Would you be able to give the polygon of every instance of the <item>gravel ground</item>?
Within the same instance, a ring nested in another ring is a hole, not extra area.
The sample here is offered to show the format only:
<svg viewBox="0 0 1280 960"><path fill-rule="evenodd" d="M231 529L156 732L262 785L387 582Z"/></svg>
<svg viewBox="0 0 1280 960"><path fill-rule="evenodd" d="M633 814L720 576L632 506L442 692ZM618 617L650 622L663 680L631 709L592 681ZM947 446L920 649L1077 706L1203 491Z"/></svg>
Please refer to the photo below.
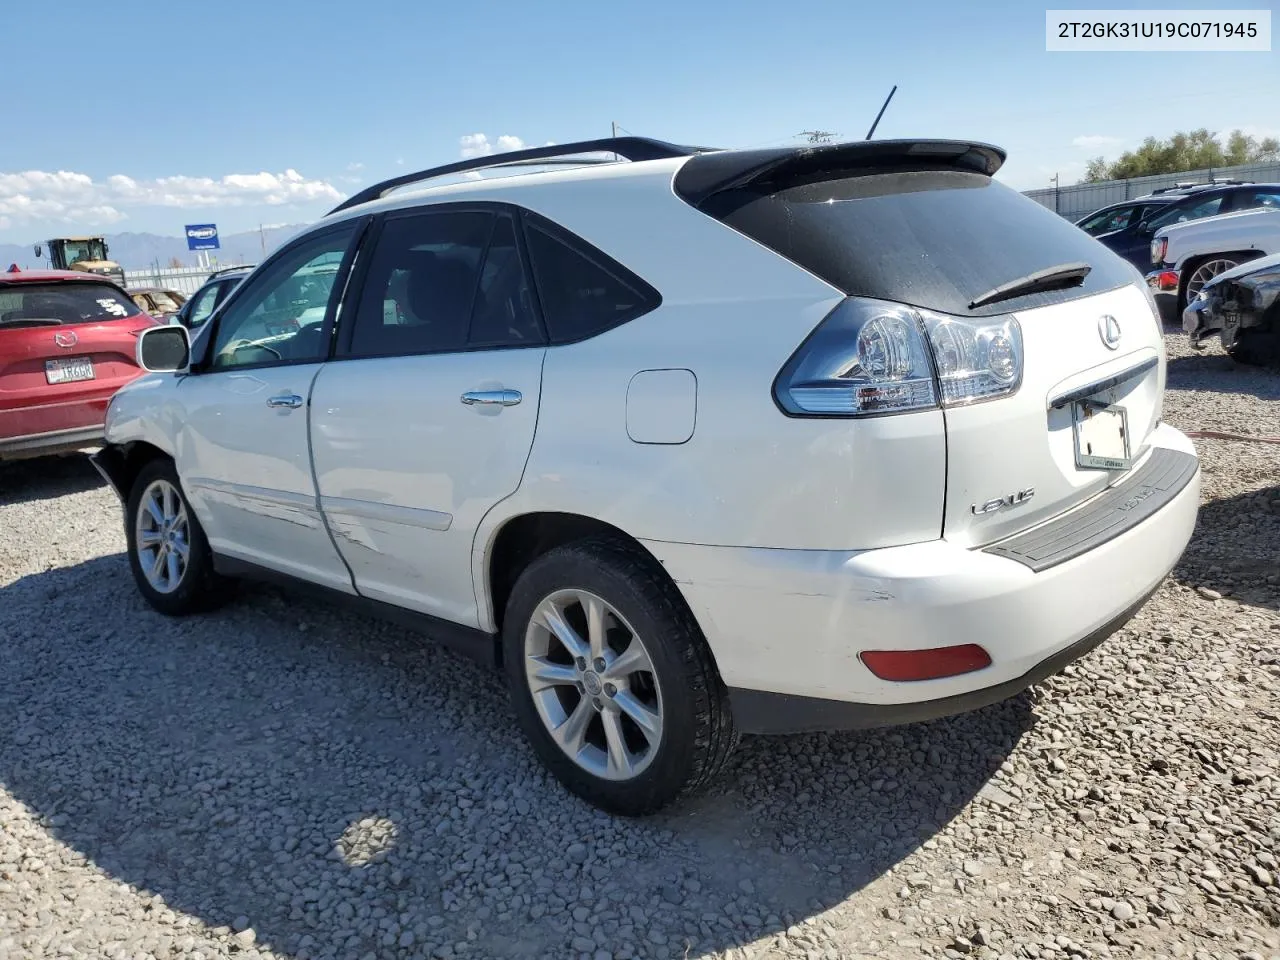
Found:
<svg viewBox="0 0 1280 960"><path fill-rule="evenodd" d="M722 784L695 804L648 821L614 821L564 794L541 770L516 732L498 678L403 631L259 588L219 614L174 624L145 609L128 576L118 503L81 458L0 469L0 958L617 957L1280 957L1280 445L1201 439L1205 474L1202 522L1184 561L1131 625L1076 665L1025 695L973 714L884 732L745 740ZM1195 355L1173 334L1166 418L1181 428L1280 434L1280 375L1237 368L1214 348Z"/></svg>

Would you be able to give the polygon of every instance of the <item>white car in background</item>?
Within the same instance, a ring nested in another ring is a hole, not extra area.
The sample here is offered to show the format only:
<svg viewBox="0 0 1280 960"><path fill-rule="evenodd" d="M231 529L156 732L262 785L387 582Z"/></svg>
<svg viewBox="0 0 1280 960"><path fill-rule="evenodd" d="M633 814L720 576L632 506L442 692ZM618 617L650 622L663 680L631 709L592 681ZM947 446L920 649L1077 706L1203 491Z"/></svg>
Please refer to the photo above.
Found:
<svg viewBox="0 0 1280 960"><path fill-rule="evenodd" d="M1223 273L1251 260L1280 251L1280 191L1272 198L1264 199L1258 207L1170 225L1158 230L1151 241L1151 259L1154 267L1147 275L1147 282L1158 297L1171 299L1167 306L1179 317L1209 281Z"/></svg>
<svg viewBox="0 0 1280 960"><path fill-rule="evenodd" d="M420 623L427 632L505 670L518 721L542 760L572 791L612 812L647 814L712 782L741 734L891 725L954 713L1007 698L1088 651L1129 619L1179 559L1198 517L1200 470L1190 441L1161 419L1166 357L1152 298L1139 273L1075 226L992 178L1005 153L988 145L947 141L873 141L797 149L715 151L624 137L479 158L394 179L362 191L278 250L237 287L191 343L183 326L146 331L138 351L150 374L115 395L97 465L124 501L130 563L140 592L158 611L181 616L224 600L231 577L254 576L311 584L361 608ZM572 168L422 187L423 182L468 170L580 156ZM316 303L288 292L327 261L323 322L298 325L293 311ZM612 153L630 162L587 163L592 153Z"/></svg>

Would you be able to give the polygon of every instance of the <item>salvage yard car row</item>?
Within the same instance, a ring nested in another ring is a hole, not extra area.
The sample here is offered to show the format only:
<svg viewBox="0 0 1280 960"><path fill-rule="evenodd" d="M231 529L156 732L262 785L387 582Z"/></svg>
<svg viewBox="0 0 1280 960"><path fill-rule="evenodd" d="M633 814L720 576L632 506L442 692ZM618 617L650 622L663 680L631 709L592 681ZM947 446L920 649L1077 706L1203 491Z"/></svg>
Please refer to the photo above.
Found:
<svg viewBox="0 0 1280 960"><path fill-rule="evenodd" d="M1239 362L1251 364L1280 364L1280 308L1275 291L1273 256L1280 253L1280 184L1232 180L1215 180L1205 183L1180 183L1139 198L1109 205L1078 220L1077 225L1145 273L1164 318L1181 324L1195 347L1207 336L1218 334L1227 353Z"/></svg>

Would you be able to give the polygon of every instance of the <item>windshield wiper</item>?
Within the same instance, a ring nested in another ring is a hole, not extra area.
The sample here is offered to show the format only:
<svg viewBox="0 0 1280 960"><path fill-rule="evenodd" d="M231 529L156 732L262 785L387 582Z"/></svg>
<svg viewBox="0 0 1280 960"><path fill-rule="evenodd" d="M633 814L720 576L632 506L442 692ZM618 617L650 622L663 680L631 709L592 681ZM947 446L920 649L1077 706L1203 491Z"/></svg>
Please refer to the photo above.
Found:
<svg viewBox="0 0 1280 960"><path fill-rule="evenodd" d="M30 327L43 326L62 325L64 321L54 318L31 318L21 317L7 320L0 320L0 327Z"/></svg>
<svg viewBox="0 0 1280 960"><path fill-rule="evenodd" d="M998 286L976 298L967 305L970 310L995 302L1042 291L1080 285L1091 271L1092 266L1084 262L1074 262L1047 268L1040 270Z"/></svg>

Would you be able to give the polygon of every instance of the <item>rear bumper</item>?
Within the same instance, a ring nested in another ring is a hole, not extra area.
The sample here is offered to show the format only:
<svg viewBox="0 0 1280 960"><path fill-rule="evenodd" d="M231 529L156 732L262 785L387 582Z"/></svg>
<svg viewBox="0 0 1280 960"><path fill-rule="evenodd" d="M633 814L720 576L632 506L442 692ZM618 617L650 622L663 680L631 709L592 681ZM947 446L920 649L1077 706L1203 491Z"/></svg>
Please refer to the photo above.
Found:
<svg viewBox="0 0 1280 960"><path fill-rule="evenodd" d="M705 632L731 696L737 722L744 731L768 733L887 725L945 715L996 702L1055 672L1121 627L1173 568L1189 540L1198 515L1200 476L1189 439L1164 425L1156 433L1156 444L1184 466L1152 493L1137 467L1123 482L1088 503L1025 534L983 549L968 549L943 540L862 552L771 550L646 543L672 574ZM993 662L981 670L939 679L895 683L875 677L858 656L864 650L916 650L967 643L982 645ZM1058 524L1074 545L1059 557L1043 553Z"/></svg>

